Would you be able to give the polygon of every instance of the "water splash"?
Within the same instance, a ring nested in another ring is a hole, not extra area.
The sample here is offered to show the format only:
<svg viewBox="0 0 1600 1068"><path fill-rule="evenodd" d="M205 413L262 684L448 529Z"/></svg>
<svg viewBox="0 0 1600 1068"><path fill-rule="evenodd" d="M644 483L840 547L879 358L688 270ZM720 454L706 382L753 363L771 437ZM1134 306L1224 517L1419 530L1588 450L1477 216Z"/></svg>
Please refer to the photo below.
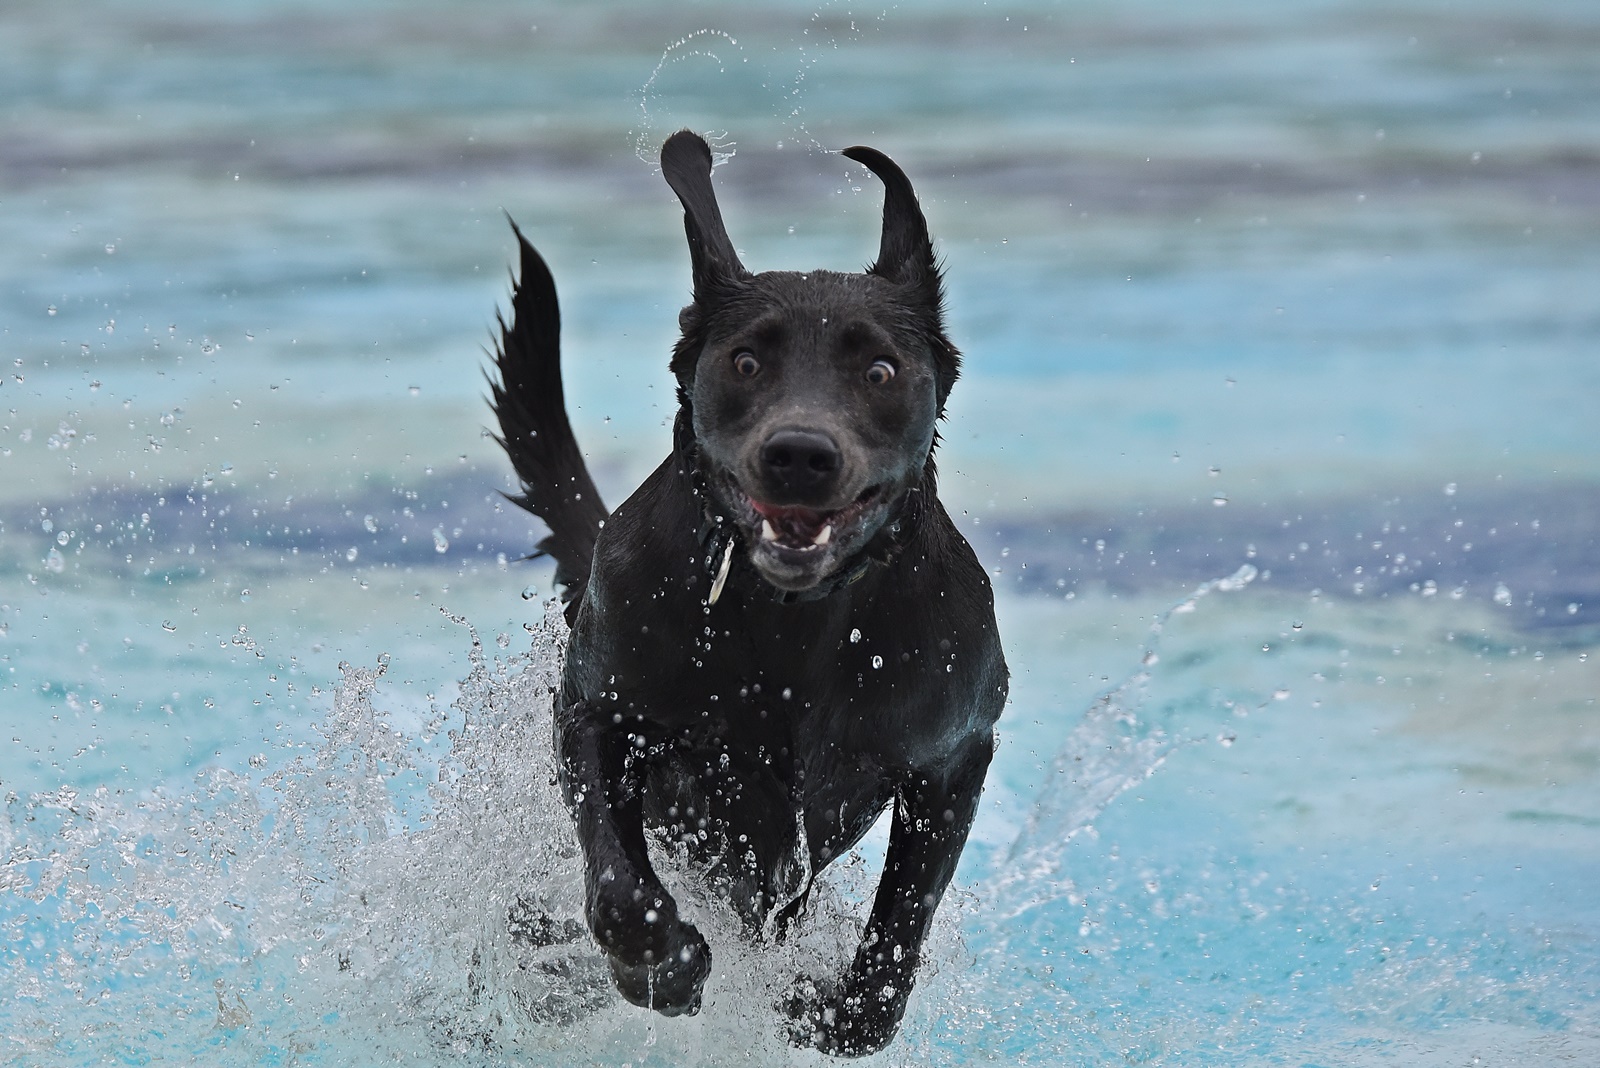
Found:
<svg viewBox="0 0 1600 1068"><path fill-rule="evenodd" d="M717 65L719 73L726 73L728 67L720 52L730 49L742 53L737 40L725 31L708 27L689 33L668 45L638 94L640 117L639 124L632 133L635 154L643 162L657 167L660 146L665 137L650 109L662 97L659 84L665 71L672 65L695 59L706 59ZM729 140L725 130L703 133L712 150L713 168L726 163L734 155L736 143Z"/></svg>
<svg viewBox="0 0 1600 1068"><path fill-rule="evenodd" d="M103 1047L105 1032L138 1051L188 1052L217 1040L237 1063L261 1063L312 1052L342 1050L348 1030L419 1031L424 1045L516 1048L528 1028L588 1011L600 1000L596 959L586 946L539 947L515 936L507 914L538 908L557 925L576 917L579 898L575 843L553 787L548 714L566 632L553 606L525 655L490 662L473 634L470 671L450 709L389 707L379 693L388 657L371 669L344 664L333 706L298 756L258 777L228 769L207 769L188 792L161 787L146 794L66 789L10 803L1 833L8 970L40 1027L11 1026L38 1062L80 1063L73 1052Z"/></svg>
<svg viewBox="0 0 1600 1068"><path fill-rule="evenodd" d="M776 145L780 150L788 145L803 146L809 151L830 151L810 130L805 119L805 99L810 74L827 53L838 50L843 41L859 39L868 22L881 28L895 4L869 17L839 10L834 0L823 0L791 39L792 68L751 66L752 58L734 36L724 30L707 27L689 33L667 45L648 78L638 91L639 122L630 135L638 159L654 167L664 135L682 124L658 116L662 99L675 95L662 89L663 76L676 64L702 59L715 65L719 75L727 76L736 66L756 71L760 95L771 101L772 118L779 133ZM736 146L725 130L704 133L712 149L714 168L734 157ZM742 95L750 90L742 85L736 91Z"/></svg>
<svg viewBox="0 0 1600 1068"><path fill-rule="evenodd" d="M574 1044L617 1063L694 1063L712 1049L765 1064L792 1060L775 1008L798 979L836 975L853 954L879 871L859 850L831 867L818 882L804 920L784 945L744 943L734 915L692 877L685 862L657 844L653 856L684 911L716 947L716 968L700 1017L666 1021L622 1004L582 926L580 856L555 785L549 718L567 631L553 601L523 655L491 660L471 628L470 669L449 708L397 706L384 689L388 657L369 668L344 664L331 708L296 757L257 774L211 768L188 791L159 789L146 795L64 790L13 803L3 826L8 966L31 1013L10 1028L36 1063L86 1064L112 1033L129 1049L182 1056L212 1045L216 1063L379 1063L395 1057L474 1057L523 1064L565 1063L557 1050ZM1137 716L1164 624L1214 590L1238 589L1255 577L1250 567L1201 587L1153 625L1138 673L1091 708L1055 759L1054 772L1001 874L976 893L954 888L936 920L903 1034L887 1056L910 1063L967 1043L1010 978L1006 939L989 942L981 969L961 939L962 926L1008 919L1073 891L1062 874L1067 844L1122 791L1153 774L1176 742Z"/></svg>
<svg viewBox="0 0 1600 1068"><path fill-rule="evenodd" d="M0 968L16 995L3 1012L6 1057L37 1066L101 1064L112 1050L134 1059L230 1064L572 1064L678 1065L816 1063L817 1055L789 1048L777 1007L798 979L836 975L855 951L879 864L859 850L823 872L805 919L784 945L744 943L735 917L659 842L652 855L687 916L713 944L716 961L699 1017L667 1020L622 1003L582 926L579 854L554 782L549 716L567 631L553 602L521 655L491 658L471 628L470 668L447 707L397 698L385 683L390 665L341 666L341 683L323 719L286 760L207 770L190 784L138 793L64 789L8 802L0 830ZM1565 1032L1572 1049L1592 1050L1591 1015L1563 1007L1562 982L1580 999L1595 981L1572 973L1558 939L1530 949L1521 935L1435 920L1431 904L1309 882L1308 872L1268 874L1270 862L1196 839L1180 820L1170 841L1142 844L1157 861L1119 857L1088 830L1122 793L1150 778L1178 748L1199 737L1189 719L1150 705L1165 628L1213 593L1242 589L1257 577L1249 566L1198 588L1151 626L1136 672L1090 707L1055 755L1024 830L976 890L953 888L937 916L902 1035L874 1062L906 1065L971 1061L976 1050L1017 1064L1083 1061L1164 1064L1278 1063L1286 1049L1329 1049L1326 1061L1383 1063L1355 1049L1406 1050L1439 1018L1498 1028L1484 1049L1527 1050L1530 1031ZM1213 720L1214 697L1193 723ZM1159 837L1159 817L1137 833Z"/></svg>
<svg viewBox="0 0 1600 1068"><path fill-rule="evenodd" d="M371 668L344 664L331 707L295 756L273 769L259 756L248 771L210 768L186 786L134 793L64 789L10 802L0 829L0 925L5 937L4 968L18 996L6 1022L7 1052L40 1066L96 1063L112 1045L144 1057L188 1059L204 1048L212 1064L507 1063L568 1065L573 1044L611 1063L682 1064L736 1048L758 1063L783 1063L793 1056L776 1009L798 978L838 974L853 953L877 874L858 854L829 869L792 937L782 946L744 944L737 919L666 847L653 843L654 859L685 913L716 947L716 969L699 1017L668 1021L622 1003L582 923L581 859L555 781L549 718L567 632L553 600L526 654L491 659L471 628L470 669L449 707L406 707L385 690L388 656ZM931 974L960 951L954 912L940 921L930 944Z"/></svg>
<svg viewBox="0 0 1600 1068"><path fill-rule="evenodd" d="M1011 919L1050 901L1079 896L1065 870L1067 847L1119 794L1151 777L1184 739L1171 736L1160 725L1141 720L1139 713L1147 695L1163 632L1173 617L1194 612L1202 598L1214 592L1232 592L1248 586L1259 574L1254 566L1246 563L1231 575L1203 583L1191 595L1159 616L1149 628L1137 670L1125 681L1096 700L1052 759L1047 785L1041 791L1021 833L1011 847L1002 871L995 876L984 895L1002 918Z"/></svg>

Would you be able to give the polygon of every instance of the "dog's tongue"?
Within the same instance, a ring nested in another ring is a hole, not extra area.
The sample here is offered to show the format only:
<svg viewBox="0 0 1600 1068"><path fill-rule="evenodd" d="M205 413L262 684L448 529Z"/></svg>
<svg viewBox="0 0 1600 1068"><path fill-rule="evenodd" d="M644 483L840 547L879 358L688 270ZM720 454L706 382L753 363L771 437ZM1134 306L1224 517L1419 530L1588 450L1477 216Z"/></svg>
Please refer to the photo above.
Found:
<svg viewBox="0 0 1600 1068"><path fill-rule="evenodd" d="M766 520L780 540L808 546L816 543L818 537L833 517L834 512L817 510L796 506L781 506L768 504L752 499L751 503L756 511Z"/></svg>

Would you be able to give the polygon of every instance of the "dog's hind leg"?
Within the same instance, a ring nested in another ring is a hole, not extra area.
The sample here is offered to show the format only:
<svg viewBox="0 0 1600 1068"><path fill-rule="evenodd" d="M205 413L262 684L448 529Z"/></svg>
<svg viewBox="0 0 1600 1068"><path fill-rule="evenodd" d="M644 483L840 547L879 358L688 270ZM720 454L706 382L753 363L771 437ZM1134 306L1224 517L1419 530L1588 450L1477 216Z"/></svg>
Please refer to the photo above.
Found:
<svg viewBox="0 0 1600 1068"><path fill-rule="evenodd" d="M903 784L898 792L885 867L852 968L839 982L814 982L822 997L797 996L787 1008L793 1018L792 1038L837 1055L857 1056L879 1050L892 1038L904 1012L921 956L922 945L935 911L955 871L976 811L985 772L993 752L992 736L974 739L942 774L929 774Z"/></svg>

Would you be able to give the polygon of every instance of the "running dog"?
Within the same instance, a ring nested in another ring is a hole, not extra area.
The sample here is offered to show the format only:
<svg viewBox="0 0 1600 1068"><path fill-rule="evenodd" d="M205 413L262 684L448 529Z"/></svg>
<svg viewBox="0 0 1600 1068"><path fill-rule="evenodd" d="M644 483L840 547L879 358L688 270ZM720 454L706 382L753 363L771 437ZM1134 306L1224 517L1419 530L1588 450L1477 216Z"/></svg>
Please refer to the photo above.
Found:
<svg viewBox="0 0 1600 1068"><path fill-rule="evenodd" d="M850 849L890 804L894 811L886 862L854 961L841 976L805 977L782 1009L791 1040L842 1056L871 1053L891 1041L906 1007L931 919L955 870L977 807L1008 683L987 576L935 494L936 426L958 372L960 354L944 333L941 273L915 193L901 169L878 150L854 146L842 154L872 171L886 188L879 256L865 272L747 272L730 241L712 188L712 154L702 138L682 130L663 144L661 172L683 206L694 288L670 362L679 398L671 453L624 504L606 513L566 418L559 364L559 313L551 272L524 236L510 326L502 322L492 403L522 491L514 499L549 527L538 549L554 558L572 630L554 717L559 779L583 849L587 922L625 999L670 1016L698 1011L712 951L653 871L646 836L680 847L745 923L750 939L780 938L804 906L815 875Z"/></svg>

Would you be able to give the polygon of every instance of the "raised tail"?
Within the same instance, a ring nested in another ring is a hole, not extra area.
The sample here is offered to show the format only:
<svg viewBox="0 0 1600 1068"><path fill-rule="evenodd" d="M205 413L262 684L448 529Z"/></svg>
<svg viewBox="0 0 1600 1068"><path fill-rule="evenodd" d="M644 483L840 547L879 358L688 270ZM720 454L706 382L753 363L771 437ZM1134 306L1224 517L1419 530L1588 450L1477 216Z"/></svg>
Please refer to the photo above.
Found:
<svg viewBox="0 0 1600 1068"><path fill-rule="evenodd" d="M490 376L491 403L500 427L497 439L513 463L522 492L507 498L542 519L551 532L537 544L537 555L548 555L556 561L554 582L565 587L563 599L569 601L580 594L590 574L597 533L608 513L597 492L573 434L566 411L560 368L560 315L554 281L545 262L512 221L520 249L520 277L514 284L510 325L497 313L500 331L494 359L499 381Z"/></svg>

